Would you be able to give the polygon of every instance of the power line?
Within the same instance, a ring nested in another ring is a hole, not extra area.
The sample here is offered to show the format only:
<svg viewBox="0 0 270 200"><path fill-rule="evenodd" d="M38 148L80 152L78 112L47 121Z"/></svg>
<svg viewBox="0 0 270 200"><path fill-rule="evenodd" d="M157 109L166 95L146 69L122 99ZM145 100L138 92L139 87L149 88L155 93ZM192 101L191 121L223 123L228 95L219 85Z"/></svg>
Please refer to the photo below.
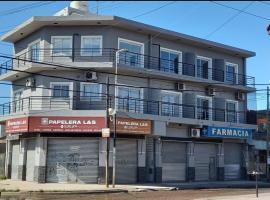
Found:
<svg viewBox="0 0 270 200"><path fill-rule="evenodd" d="M235 14L228 19L218 27L211 32L207 35L204 37L208 38L217 32L230 22L239 15L252 5L254 2L253 0L252 2L251 2L246 6Z"/></svg>
<svg viewBox="0 0 270 200"><path fill-rule="evenodd" d="M265 17L258 15L245 11L243 11L239 9L226 5L220 3L215 1L210 1L210 2L221 6L224 7L234 10L241 12L254 17L268 21L270 21L270 18Z"/></svg>

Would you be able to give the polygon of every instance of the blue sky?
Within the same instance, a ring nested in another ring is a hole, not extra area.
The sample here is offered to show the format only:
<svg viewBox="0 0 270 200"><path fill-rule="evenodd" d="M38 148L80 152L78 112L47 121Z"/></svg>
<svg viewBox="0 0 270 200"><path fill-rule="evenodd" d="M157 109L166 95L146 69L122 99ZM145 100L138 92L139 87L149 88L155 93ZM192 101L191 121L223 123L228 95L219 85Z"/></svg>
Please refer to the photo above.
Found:
<svg viewBox="0 0 270 200"><path fill-rule="evenodd" d="M209 37L206 37L226 21L238 12L207 1L205 2L193 2L180 1L169 5L161 9L143 16L134 18L134 17L168 3L163 1L154 2L116 1L107 1L109 2L99 1L99 14L104 15L115 15L127 18L168 29L198 37L207 39L257 52L257 56L247 60L247 74L256 77L256 83L269 83L268 73L270 72L269 65L269 58L270 36L267 35L266 28L270 21L261 19L242 13L236 17L216 32ZM54 2L50 4L13 14L7 15L3 15L4 11L12 9L33 3L32 1L10 2L0 1L0 35L4 31L8 30L33 16L49 16L69 5L69 1L64 1ZM260 2L243 1L235 2L224 1L219 3L239 9L247 7L246 11L266 18L270 18L270 2L264 4ZM258 109L266 109L266 91L258 93L257 97L258 101ZM6 43L0 42L0 53L12 54L12 47ZM0 85L0 96L9 96L9 87ZM91 12L97 12L97 1L91 1L89 5ZM257 89L265 89L267 86L258 86ZM250 97L250 102L255 103L254 97ZM0 103L8 101L7 99L0 99Z"/></svg>

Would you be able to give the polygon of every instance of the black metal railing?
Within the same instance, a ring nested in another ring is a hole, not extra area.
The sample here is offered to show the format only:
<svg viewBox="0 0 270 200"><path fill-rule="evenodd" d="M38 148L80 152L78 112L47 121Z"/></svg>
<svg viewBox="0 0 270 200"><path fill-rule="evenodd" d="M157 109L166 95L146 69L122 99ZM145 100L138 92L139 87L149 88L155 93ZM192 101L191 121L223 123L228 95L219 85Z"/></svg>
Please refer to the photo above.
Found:
<svg viewBox="0 0 270 200"><path fill-rule="evenodd" d="M224 70L217 69L215 65L211 68L199 66L192 64L184 62L180 62L178 59L172 60L165 59L153 56L126 51L119 53L118 63L123 66L132 67L146 68L170 73L178 74L217 81L222 82L233 85L241 85L253 87L255 86L255 78L253 77L242 74L234 73ZM115 62L115 56L117 49L111 48L83 48L75 49L69 48L67 49L33 49L29 51L25 52L13 59L8 60L0 65L0 75L6 73L14 68L19 68L28 65L32 62L49 62L61 64L69 62L103 62L105 67L107 62Z"/></svg>
<svg viewBox="0 0 270 200"><path fill-rule="evenodd" d="M131 98L126 98L116 97L116 102L119 111L136 113L141 114L147 114L171 117L205 120L226 122L239 123L247 123L246 118L247 111L239 111L199 106L165 102L161 101L157 101L141 99ZM85 97L72 97L74 98L65 97L61 98L57 97L37 97L33 96L24 98L0 105L0 115L8 115L21 112L32 111L40 111L42 112L48 110L106 110L106 97L98 95L97 96ZM110 107L114 107L114 97L110 97Z"/></svg>

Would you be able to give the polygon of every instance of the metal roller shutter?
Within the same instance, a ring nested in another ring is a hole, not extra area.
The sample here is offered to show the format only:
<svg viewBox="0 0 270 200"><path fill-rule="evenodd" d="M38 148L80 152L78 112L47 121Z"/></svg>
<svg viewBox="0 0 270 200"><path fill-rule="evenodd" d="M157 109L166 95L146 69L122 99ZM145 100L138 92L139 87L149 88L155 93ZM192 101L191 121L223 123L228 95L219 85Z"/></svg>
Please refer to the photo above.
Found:
<svg viewBox="0 0 270 200"><path fill-rule="evenodd" d="M19 141L15 141L17 142L13 142L12 147L12 159L11 174L11 179L13 180L17 180L18 178L18 173L19 157L19 147L20 149Z"/></svg>
<svg viewBox="0 0 270 200"><path fill-rule="evenodd" d="M49 139L48 144L47 165L46 176L47 182L62 183L97 183L98 179L98 159L99 143L98 139Z"/></svg>
<svg viewBox="0 0 270 200"><path fill-rule="evenodd" d="M116 183L136 183L137 181L137 140L127 139L118 139L116 145L116 173Z"/></svg>
<svg viewBox="0 0 270 200"><path fill-rule="evenodd" d="M184 143L168 141L163 141L162 144L162 181L165 182L170 182L185 181L186 175L186 144Z"/></svg>
<svg viewBox="0 0 270 200"><path fill-rule="evenodd" d="M26 180L29 181L34 181L34 176L35 160L35 151L36 141L34 140L28 140L27 143L27 155L26 160L27 158L26 163Z"/></svg>
<svg viewBox="0 0 270 200"><path fill-rule="evenodd" d="M216 145L214 144L207 144L201 143L197 143L196 142L194 151L195 161L195 179L196 181L200 181L215 180L216 178Z"/></svg>
<svg viewBox="0 0 270 200"><path fill-rule="evenodd" d="M224 166L225 180L237 180L241 178L241 160L242 162L241 155L242 154L241 147L242 147L241 144L233 143L224 143Z"/></svg>

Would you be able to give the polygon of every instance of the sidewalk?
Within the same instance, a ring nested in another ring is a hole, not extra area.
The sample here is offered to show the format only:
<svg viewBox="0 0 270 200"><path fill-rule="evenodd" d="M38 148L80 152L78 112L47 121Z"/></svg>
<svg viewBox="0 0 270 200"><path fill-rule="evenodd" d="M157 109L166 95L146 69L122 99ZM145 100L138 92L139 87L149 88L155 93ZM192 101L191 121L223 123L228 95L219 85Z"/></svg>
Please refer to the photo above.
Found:
<svg viewBox="0 0 270 200"><path fill-rule="evenodd" d="M193 200L233 200L231 199L236 200L269 200L270 198L270 193L263 193L258 195L260 196L257 199L256 197L253 193L253 195L242 195L234 196L236 195L231 196L215 197L211 197L195 199Z"/></svg>

